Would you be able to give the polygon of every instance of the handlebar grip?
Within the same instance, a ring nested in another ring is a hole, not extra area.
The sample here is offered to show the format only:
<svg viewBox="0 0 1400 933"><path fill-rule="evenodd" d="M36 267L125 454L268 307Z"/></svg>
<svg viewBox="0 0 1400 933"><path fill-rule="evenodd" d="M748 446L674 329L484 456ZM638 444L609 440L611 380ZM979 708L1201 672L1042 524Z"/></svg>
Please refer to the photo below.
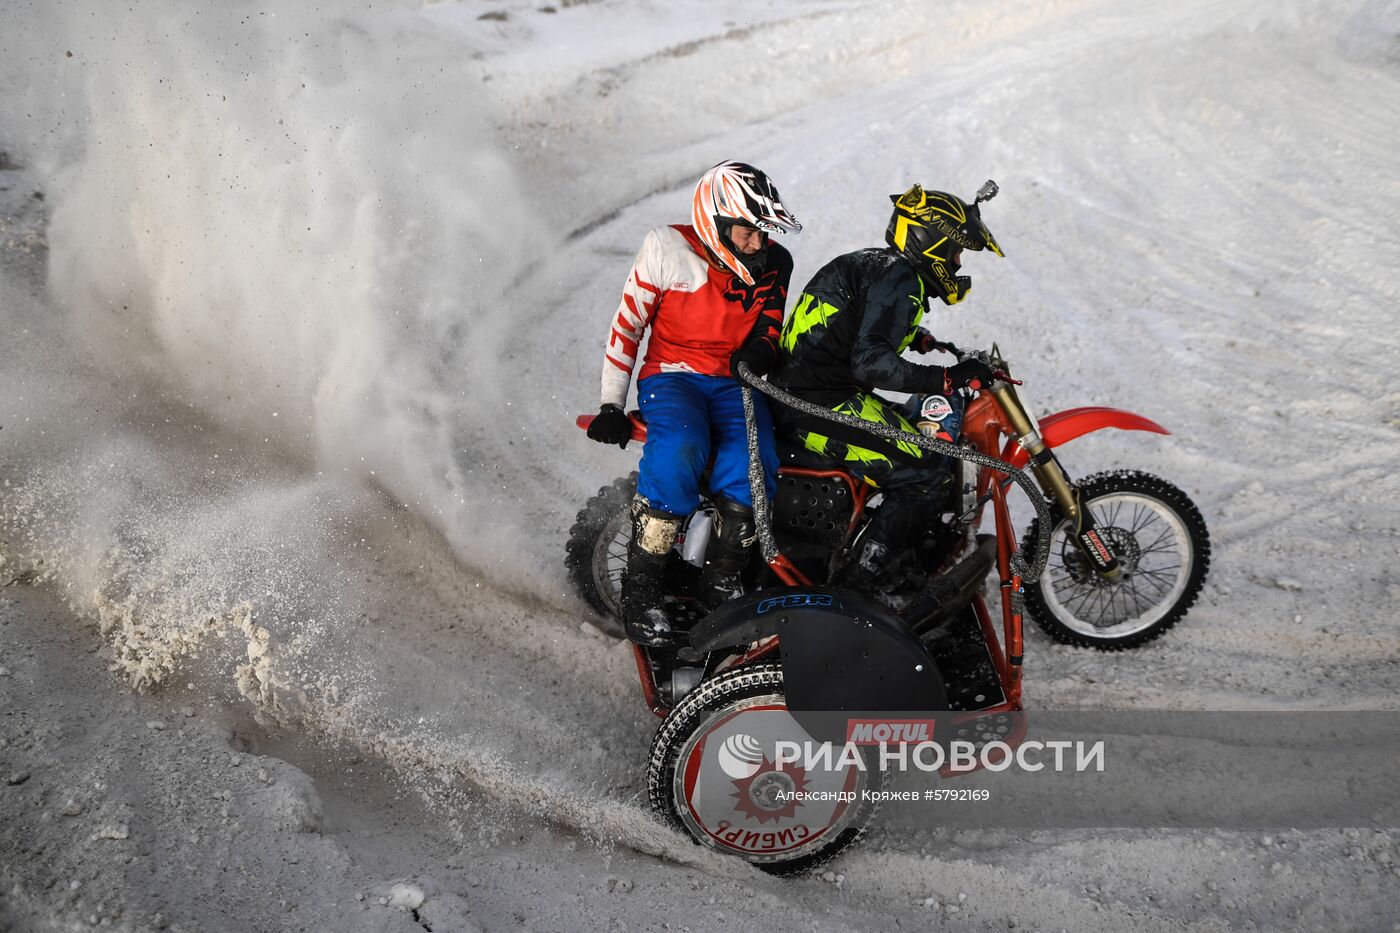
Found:
<svg viewBox="0 0 1400 933"><path fill-rule="evenodd" d="M635 410L627 414L632 426L631 439L644 442L647 436L647 427L639 411ZM577 427L586 431L596 417L594 414L577 415L575 422Z"/></svg>

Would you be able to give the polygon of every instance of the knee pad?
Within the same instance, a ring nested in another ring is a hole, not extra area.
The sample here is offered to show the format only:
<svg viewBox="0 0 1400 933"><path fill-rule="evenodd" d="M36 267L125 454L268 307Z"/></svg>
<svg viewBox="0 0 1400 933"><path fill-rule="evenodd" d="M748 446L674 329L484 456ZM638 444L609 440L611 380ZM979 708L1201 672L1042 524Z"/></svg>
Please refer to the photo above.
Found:
<svg viewBox="0 0 1400 933"><path fill-rule="evenodd" d="M736 574L741 571L748 559L750 550L757 537L757 533L752 508L722 497L716 503L714 528L706 548L706 571L712 574L727 575Z"/></svg>
<svg viewBox="0 0 1400 933"><path fill-rule="evenodd" d="M752 508L727 498L720 498L716 504L715 517L716 525L714 539L723 542L726 546L746 549L756 541L757 532Z"/></svg>
<svg viewBox="0 0 1400 933"><path fill-rule="evenodd" d="M654 556L663 556L669 553L675 544L682 520L681 516L651 508L642 496L635 496L632 505L632 515L634 540L641 551Z"/></svg>

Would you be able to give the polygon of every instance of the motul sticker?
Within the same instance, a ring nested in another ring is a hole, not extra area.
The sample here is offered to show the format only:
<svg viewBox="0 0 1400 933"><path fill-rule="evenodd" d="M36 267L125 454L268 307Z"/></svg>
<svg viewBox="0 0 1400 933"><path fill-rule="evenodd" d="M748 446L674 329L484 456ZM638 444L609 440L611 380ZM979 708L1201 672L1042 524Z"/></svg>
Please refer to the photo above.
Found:
<svg viewBox="0 0 1400 933"><path fill-rule="evenodd" d="M933 739L935 720L931 719L848 719L847 730L847 742L856 745L875 745L882 744L931 742Z"/></svg>
<svg viewBox="0 0 1400 933"><path fill-rule="evenodd" d="M941 421L953 412L952 406L946 397L939 395L931 395L924 398L922 402L920 412L922 420Z"/></svg>

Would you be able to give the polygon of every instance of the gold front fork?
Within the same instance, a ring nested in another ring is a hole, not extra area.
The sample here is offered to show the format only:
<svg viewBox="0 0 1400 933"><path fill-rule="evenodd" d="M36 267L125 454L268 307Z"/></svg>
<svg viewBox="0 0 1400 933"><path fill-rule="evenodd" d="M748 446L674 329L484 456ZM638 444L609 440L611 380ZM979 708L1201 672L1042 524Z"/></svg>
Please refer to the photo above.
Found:
<svg viewBox="0 0 1400 933"><path fill-rule="evenodd" d="M1077 498L1063 470L1053 458L1020 400L1012 383L997 380L989 390L999 403L1019 441L1030 457L1030 464L1043 489L1059 503L1065 515L1072 519L1078 519L1079 509Z"/></svg>
<svg viewBox="0 0 1400 933"><path fill-rule="evenodd" d="M1099 575L1108 580L1118 580L1122 572L1118 561L1096 527L1092 513L1082 511L1076 491L1044 442L1020 400L1012 384L998 380L990 389L1006 416L1021 445L1028 453L1031 467L1045 492L1058 502L1064 514L1072 522L1071 537Z"/></svg>

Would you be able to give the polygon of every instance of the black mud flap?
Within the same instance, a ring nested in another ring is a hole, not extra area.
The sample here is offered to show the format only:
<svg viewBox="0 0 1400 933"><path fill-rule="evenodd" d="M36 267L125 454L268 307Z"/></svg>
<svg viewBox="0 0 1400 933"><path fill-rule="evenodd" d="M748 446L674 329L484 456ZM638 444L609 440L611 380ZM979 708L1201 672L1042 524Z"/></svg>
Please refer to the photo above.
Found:
<svg viewBox="0 0 1400 933"><path fill-rule="evenodd" d="M770 589L730 602L699 622L690 634L694 649L707 652L748 644L770 635L778 635L787 707L801 725L818 741L845 742L845 719L839 718L841 735L835 735L837 718L802 714L825 712L947 710L948 703L942 675L925 647L902 620L876 602L850 591L826 587Z"/></svg>

